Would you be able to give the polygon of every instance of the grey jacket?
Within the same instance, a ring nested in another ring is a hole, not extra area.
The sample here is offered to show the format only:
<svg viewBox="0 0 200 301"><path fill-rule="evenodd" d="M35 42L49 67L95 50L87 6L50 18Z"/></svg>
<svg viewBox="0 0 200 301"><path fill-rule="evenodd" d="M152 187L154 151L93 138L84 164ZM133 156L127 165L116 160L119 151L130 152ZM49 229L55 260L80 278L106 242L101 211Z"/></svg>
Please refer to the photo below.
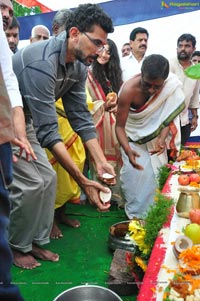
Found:
<svg viewBox="0 0 200 301"><path fill-rule="evenodd" d="M87 73L87 67L78 61L66 65L65 61L67 49L66 33L64 32L57 37L53 37L48 40L30 44L13 55L13 67L18 79L20 90L23 98L26 115L31 115L33 120L33 124L35 128L37 137L42 147L51 149L54 144L62 140L58 133L58 127L57 116L54 102L62 97L64 108L67 116L72 127L80 136L84 142L96 137L96 132L94 124L86 103L85 84Z"/></svg>

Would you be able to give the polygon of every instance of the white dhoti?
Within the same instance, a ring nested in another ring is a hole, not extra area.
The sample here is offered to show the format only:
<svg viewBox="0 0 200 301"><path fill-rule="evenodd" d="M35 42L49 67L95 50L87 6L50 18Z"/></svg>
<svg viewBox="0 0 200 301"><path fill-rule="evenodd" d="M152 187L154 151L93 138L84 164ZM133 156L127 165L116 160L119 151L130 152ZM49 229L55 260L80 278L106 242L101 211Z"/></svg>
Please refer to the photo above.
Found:
<svg viewBox="0 0 200 301"><path fill-rule="evenodd" d="M132 149L139 153L140 157L136 158L137 163L143 166L144 170L137 170L130 164L129 159L122 149L122 154L123 164L120 175L121 184L123 194L125 201L125 210L129 219L144 216L148 209L149 205L153 203L157 185L156 180L156 176L160 167L164 165L168 162L167 153L167 148L178 151L180 147L180 127L179 114L184 108L184 96L181 89L181 84L175 75L170 75L166 81L164 87L158 95L154 95L143 107L138 110L130 109L126 125L126 133L130 141L129 144ZM151 155L150 152L154 149L157 138L161 131L169 125L169 133L166 141L167 147L164 153L160 155Z"/></svg>

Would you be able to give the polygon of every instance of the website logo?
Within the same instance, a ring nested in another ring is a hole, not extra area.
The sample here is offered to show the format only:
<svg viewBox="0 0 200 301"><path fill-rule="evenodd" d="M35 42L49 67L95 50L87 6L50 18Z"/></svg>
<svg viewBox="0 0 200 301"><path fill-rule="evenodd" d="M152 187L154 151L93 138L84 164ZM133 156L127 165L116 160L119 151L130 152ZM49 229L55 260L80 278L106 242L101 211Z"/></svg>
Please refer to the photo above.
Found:
<svg viewBox="0 0 200 301"><path fill-rule="evenodd" d="M162 1L161 2L161 9L169 9L171 6L171 8L188 9L192 9L200 7L200 2L172 2L171 1L167 3L168 2Z"/></svg>
<svg viewBox="0 0 200 301"><path fill-rule="evenodd" d="M169 6L166 2L162 1L161 4L161 8L169 8Z"/></svg>

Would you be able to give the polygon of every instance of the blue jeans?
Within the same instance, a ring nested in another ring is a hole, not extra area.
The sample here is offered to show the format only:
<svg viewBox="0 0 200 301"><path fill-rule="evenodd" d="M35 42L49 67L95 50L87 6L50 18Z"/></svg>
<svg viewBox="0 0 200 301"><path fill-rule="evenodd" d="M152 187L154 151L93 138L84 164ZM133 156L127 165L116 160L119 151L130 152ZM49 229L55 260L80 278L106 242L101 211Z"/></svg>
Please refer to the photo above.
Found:
<svg viewBox="0 0 200 301"><path fill-rule="evenodd" d="M7 230L9 222L10 203L9 200L9 192L7 186L11 183L12 179L12 153L10 143L6 143L1 145L0 146L0 300L5 301L20 301L25 300L21 296L17 286L11 284L11 275L12 257L12 253L9 246L8 241L7 234Z"/></svg>

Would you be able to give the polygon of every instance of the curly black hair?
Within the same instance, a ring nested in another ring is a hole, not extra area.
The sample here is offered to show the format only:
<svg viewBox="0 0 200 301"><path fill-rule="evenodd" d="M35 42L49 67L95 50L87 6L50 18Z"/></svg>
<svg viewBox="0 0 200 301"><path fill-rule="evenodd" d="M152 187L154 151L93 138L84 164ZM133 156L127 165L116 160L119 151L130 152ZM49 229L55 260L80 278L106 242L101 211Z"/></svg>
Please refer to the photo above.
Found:
<svg viewBox="0 0 200 301"><path fill-rule="evenodd" d="M95 4L82 4L77 7L73 12L66 24L66 32L68 33L69 29L72 27L76 27L82 32L92 32L94 24L95 25L99 25L106 33L110 33L114 31L113 24L111 18L105 13L101 7Z"/></svg>
<svg viewBox="0 0 200 301"><path fill-rule="evenodd" d="M110 39L107 39L107 44L109 45L110 57L109 62L104 65L100 64L96 59L92 64L92 72L97 81L100 83L105 94L107 94L112 91L111 90L117 93L118 93L122 83L122 71L120 65L120 60L117 47L115 43ZM108 85L108 80L110 83L110 85Z"/></svg>

